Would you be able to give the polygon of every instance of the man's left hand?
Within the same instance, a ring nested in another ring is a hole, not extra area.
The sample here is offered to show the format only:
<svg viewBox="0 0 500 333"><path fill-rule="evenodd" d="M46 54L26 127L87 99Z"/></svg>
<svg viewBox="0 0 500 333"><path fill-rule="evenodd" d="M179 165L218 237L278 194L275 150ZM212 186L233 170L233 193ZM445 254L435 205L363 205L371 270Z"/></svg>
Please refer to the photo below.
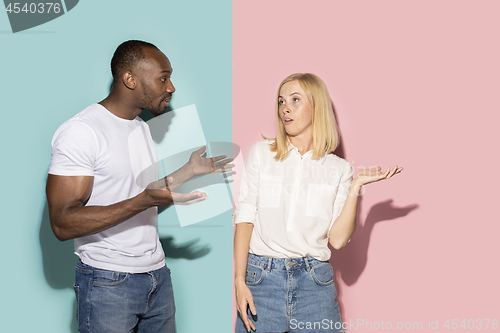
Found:
<svg viewBox="0 0 500 333"><path fill-rule="evenodd" d="M227 164L235 160L232 158L226 159L227 155L222 155L210 158L206 158L201 156L206 150L206 145L198 150L192 153L188 163L190 166L194 176L203 175L215 172L226 172L231 171L235 164Z"/></svg>

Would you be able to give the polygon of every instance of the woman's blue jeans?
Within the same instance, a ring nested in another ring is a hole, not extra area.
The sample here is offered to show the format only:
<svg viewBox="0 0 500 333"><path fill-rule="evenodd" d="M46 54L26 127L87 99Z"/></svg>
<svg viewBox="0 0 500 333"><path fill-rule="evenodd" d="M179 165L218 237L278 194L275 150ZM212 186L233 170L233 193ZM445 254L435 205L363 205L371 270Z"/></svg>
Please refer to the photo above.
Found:
<svg viewBox="0 0 500 333"><path fill-rule="evenodd" d="M332 268L329 262L320 261L311 257L283 259L258 256L249 253L246 277L246 283L252 293L257 314L254 318L248 310L247 314L256 327L256 332L325 333L332 333L343 332L342 321L337 301ZM243 333L248 331L238 314L236 325L236 333Z"/></svg>
<svg viewBox="0 0 500 333"><path fill-rule="evenodd" d="M78 261L76 268L75 290L77 301L77 314L79 331L89 333L113 333L138 332L143 333L174 332L175 309L170 272L166 266L157 270L145 273L135 274L98 269Z"/></svg>

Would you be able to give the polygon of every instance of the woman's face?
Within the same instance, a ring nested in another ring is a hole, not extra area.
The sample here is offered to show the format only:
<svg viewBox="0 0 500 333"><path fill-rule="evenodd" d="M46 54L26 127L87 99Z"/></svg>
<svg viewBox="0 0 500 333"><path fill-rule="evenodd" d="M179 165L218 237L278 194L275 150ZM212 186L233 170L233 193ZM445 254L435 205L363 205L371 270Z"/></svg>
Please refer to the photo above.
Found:
<svg viewBox="0 0 500 333"><path fill-rule="evenodd" d="M312 137L312 120L313 110L310 102L300 84L298 80L294 80L286 83L281 87L278 99L278 111L286 132L290 137L304 136L308 136Z"/></svg>

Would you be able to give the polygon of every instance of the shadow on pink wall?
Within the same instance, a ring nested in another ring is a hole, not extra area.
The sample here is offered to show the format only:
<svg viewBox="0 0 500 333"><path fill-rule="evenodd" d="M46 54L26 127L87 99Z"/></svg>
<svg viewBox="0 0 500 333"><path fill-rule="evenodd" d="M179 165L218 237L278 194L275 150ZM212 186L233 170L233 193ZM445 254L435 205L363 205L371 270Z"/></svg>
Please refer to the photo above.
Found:
<svg viewBox="0 0 500 333"><path fill-rule="evenodd" d="M358 218L356 231L352 237L350 243L340 250L335 250L331 248L332 254L330 261L334 271L337 293L337 298L342 316L345 320L345 313L342 298L342 288L339 284L340 278L348 286L355 284L358 280L365 268L367 263L367 257L371 234L374 226L376 223L395 219L406 216L412 211L418 208L418 204L409 205L404 207L395 207L391 198L376 204L371 207L363 223ZM361 216L361 212L363 208L363 197L360 197L358 207L358 217Z"/></svg>
<svg viewBox="0 0 500 333"><path fill-rule="evenodd" d="M339 283L340 279L348 286L355 284L358 280L366 266L371 233L375 224L379 222L387 221L406 216L411 212L419 207L418 203L401 207L393 206L393 199L389 199L380 202L369 208L369 211L364 221L361 221L359 217L363 215L363 196L359 196L357 216L358 216L356 231L351 239L350 243L340 250L335 250L329 245L332 255L330 261L334 271L334 279L336 284L337 298L342 316L345 320L345 310L342 300L342 287ZM341 133L340 134L340 143L334 153L340 157L346 159L346 154ZM335 117L338 123L338 118L333 103L332 104ZM339 130L342 129L339 122Z"/></svg>

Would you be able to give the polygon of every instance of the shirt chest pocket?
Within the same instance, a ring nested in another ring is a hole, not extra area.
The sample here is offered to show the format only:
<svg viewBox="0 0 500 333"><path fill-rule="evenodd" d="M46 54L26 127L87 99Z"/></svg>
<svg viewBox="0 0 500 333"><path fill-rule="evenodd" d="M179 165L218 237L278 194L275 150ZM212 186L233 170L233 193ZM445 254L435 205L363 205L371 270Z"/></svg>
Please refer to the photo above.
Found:
<svg viewBox="0 0 500 333"><path fill-rule="evenodd" d="M305 211L306 216L319 218L324 219L329 221L331 219L333 210L333 204L336 196L337 188L331 185L325 184L309 184L307 194L306 213Z"/></svg>
<svg viewBox="0 0 500 333"><path fill-rule="evenodd" d="M267 174L261 173L259 179L259 207L279 207L283 189L283 177L277 177Z"/></svg>

